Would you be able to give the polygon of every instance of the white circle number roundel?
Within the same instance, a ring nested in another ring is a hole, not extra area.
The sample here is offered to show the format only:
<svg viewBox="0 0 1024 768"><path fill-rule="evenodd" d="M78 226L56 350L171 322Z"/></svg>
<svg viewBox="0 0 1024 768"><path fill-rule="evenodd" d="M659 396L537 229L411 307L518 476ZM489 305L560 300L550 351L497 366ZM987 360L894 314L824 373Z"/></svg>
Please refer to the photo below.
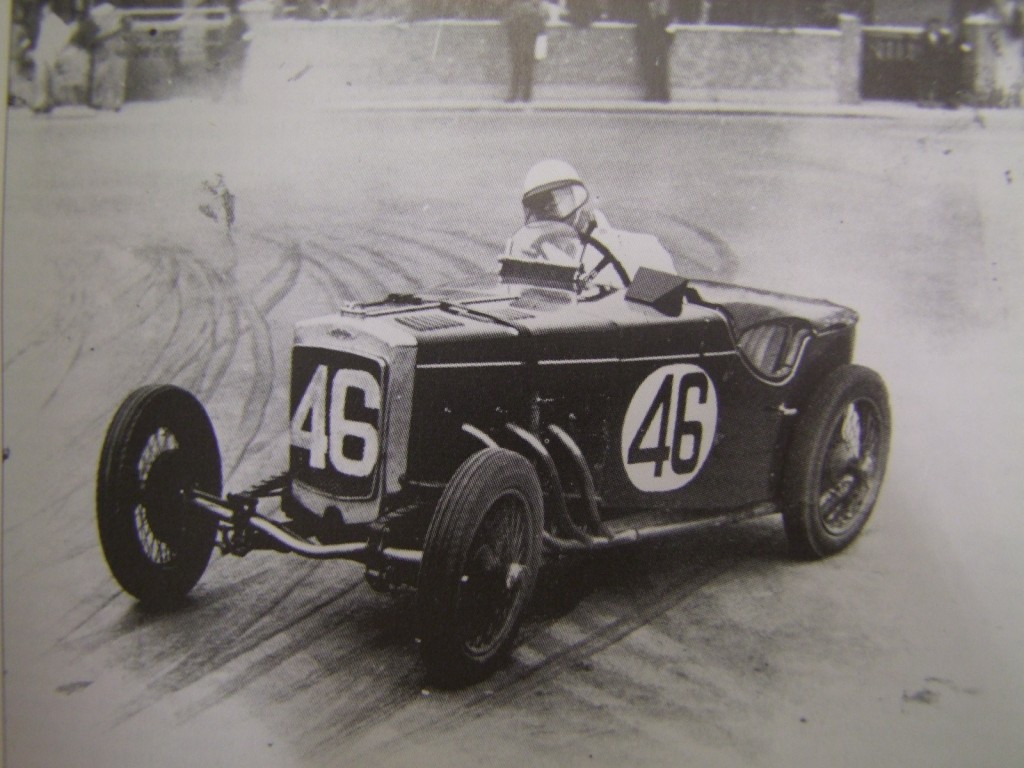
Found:
<svg viewBox="0 0 1024 768"><path fill-rule="evenodd" d="M643 491L652 492L672 491L683 487L698 474L709 454L716 430L718 412L717 395L712 381L705 371L696 365L681 363L660 367L644 379L633 395L624 419L621 442L621 456L627 475L634 486Z"/></svg>

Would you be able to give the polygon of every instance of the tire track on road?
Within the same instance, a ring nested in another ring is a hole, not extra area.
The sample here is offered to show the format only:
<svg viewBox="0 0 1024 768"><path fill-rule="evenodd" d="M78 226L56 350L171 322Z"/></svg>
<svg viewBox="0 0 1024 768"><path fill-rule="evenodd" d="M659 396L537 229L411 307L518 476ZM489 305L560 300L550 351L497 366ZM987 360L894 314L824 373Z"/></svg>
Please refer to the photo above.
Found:
<svg viewBox="0 0 1024 768"><path fill-rule="evenodd" d="M234 627L237 632L230 637L221 636L221 642L202 644L188 652L167 670L149 679L144 692L125 703L115 721L115 725L120 725L137 716L166 697L180 692L198 683L247 654L271 642L283 633L294 633L298 638L294 654L320 639L324 633L314 629L331 611L332 607L342 602L358 588L362 587L362 580L357 581L333 593L326 599L306 605L295 616L276 616L274 621L262 631L252 631L267 615L260 611ZM231 695L232 690L221 696L215 696L189 715L194 716ZM287 589L293 589L309 575L305 573Z"/></svg>
<svg viewBox="0 0 1024 768"><path fill-rule="evenodd" d="M450 237L458 242L464 242L473 244L494 254L501 254L504 250L504 243L501 241L497 241L477 235L462 228L454 228L433 227L422 230L434 234L440 234Z"/></svg>
<svg viewBox="0 0 1024 768"><path fill-rule="evenodd" d="M318 243L307 240L303 249L303 266L310 270L310 275L324 290L326 298L330 301L332 311L337 309L342 303L359 299L361 293L369 293L370 288L379 282L378 270L366 266L365 260L350 256L330 252ZM340 263L346 270L353 270L360 279L349 281L342 280L335 273ZM358 248L353 244L349 244L349 248Z"/></svg>
<svg viewBox="0 0 1024 768"><path fill-rule="evenodd" d="M239 425L246 430L235 458L224 476L229 479L239 470L247 452L263 429L266 419L268 406L272 399L276 372L272 330L268 318L272 311L296 288L301 272L301 252L291 248L283 248L278 251L279 261L260 283L260 290L255 296L255 301L247 301L242 298L243 292L235 284L232 302L236 312L240 310L246 324L243 331L250 336L249 348L253 370L250 388L242 407L242 413Z"/></svg>
<svg viewBox="0 0 1024 768"><path fill-rule="evenodd" d="M332 723L353 721L364 716L366 701L374 702L380 695L394 701L406 698L407 685L394 685L394 677L389 677L390 685L380 688L379 679L381 669L396 670L401 679L407 681L419 674L410 637L390 627L383 630L364 632L359 631L379 623L378 605L362 603L354 606L342 616L330 615L332 626L344 621L343 632L311 632L300 626L284 645L256 655L248 665L203 699L187 706L182 712L183 719L191 719L237 694L302 654L306 666L313 666L301 678L290 680L286 686L275 686L272 695L277 704L288 704L309 692L314 692L308 714L303 717L305 730L325 716ZM337 681L336 692L326 700L314 693L332 683ZM319 733L321 728L312 726L312 732Z"/></svg>
<svg viewBox="0 0 1024 768"><path fill-rule="evenodd" d="M206 392L197 392L197 387L209 362L209 355L203 356L203 351L212 346L216 327L223 317L225 301L222 293L215 284L216 278L186 251L176 257L175 268L176 275L175 290L178 300L178 311L169 341L164 350L162 367L152 380L177 383L202 397ZM237 348L237 337L228 342Z"/></svg>
<svg viewBox="0 0 1024 768"><path fill-rule="evenodd" d="M84 290L71 291L71 301L60 303L58 313L54 323L42 328L17 351L3 363L8 371L36 349L54 341L55 338L65 335L70 327L81 325L83 318L93 314L85 311L84 298L89 295ZM159 283L152 274L147 273L110 298L110 303L115 306L120 305L126 296L130 296L138 290L139 286L147 285L137 303L141 305L143 298ZM133 317L130 321L117 325L103 337L96 342L97 347L104 342L120 336L129 328L137 324L137 320Z"/></svg>
<svg viewBox="0 0 1024 768"><path fill-rule="evenodd" d="M702 551L721 552L722 544L705 540L703 546L690 544L684 553L695 555L692 565L659 565L658 577L667 575L663 587L651 591L648 584L634 584L625 595L617 596L612 582L580 602L568 614L527 624L514 651L512 664L471 689L453 692L435 691L430 698L434 701L424 704L419 685L412 685L423 673L401 675L395 682L410 686L406 691L386 689L371 698L362 700L358 717L342 718L343 712L335 712L311 731L324 733L307 756L323 756L333 744L367 740L371 746L352 755L354 760L400 744L411 737L439 730L451 729L467 718L480 718L561 674L568 668L607 649L660 616L682 604L749 558L746 548L718 557L702 555ZM586 626L595 616L612 615L614 619L594 630ZM378 740L377 728L385 728L388 735ZM558 626L568 626L568 632L550 632ZM714 539L724 535L712 533Z"/></svg>
<svg viewBox="0 0 1024 768"><path fill-rule="evenodd" d="M388 236L395 241L414 248L431 253L444 263L455 269L458 265L470 266L470 270L462 268L463 272L471 271L475 272L479 270L481 266L488 266L482 255L478 258L459 252L455 249L449 249L419 237L393 232ZM426 261L421 255L416 261L432 267L427 275L434 277L437 266ZM493 257L496 264L497 253Z"/></svg>

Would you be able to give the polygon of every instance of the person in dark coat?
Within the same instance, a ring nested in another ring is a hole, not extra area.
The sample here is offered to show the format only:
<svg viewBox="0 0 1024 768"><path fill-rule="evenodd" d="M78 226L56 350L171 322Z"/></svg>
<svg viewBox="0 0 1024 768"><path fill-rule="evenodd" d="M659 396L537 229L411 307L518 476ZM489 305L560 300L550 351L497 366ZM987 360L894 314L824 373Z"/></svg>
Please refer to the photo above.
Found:
<svg viewBox="0 0 1024 768"><path fill-rule="evenodd" d="M504 23L507 31L511 63L511 80L508 101L529 101L532 97L533 72L537 37L544 32L546 17L539 0L514 0L507 9L504 19Z"/></svg>
<svg viewBox="0 0 1024 768"><path fill-rule="evenodd" d="M670 75L670 54L673 37L668 28L671 22L670 5L668 0L644 0L635 29L636 43L640 68L644 86L644 101L669 102L671 98Z"/></svg>
<svg viewBox="0 0 1024 768"><path fill-rule="evenodd" d="M954 62L954 42L948 30L944 29L939 19L929 19L921 35L919 51L916 63L918 104L922 106L934 105L939 102L950 104L956 87L952 81L952 66Z"/></svg>

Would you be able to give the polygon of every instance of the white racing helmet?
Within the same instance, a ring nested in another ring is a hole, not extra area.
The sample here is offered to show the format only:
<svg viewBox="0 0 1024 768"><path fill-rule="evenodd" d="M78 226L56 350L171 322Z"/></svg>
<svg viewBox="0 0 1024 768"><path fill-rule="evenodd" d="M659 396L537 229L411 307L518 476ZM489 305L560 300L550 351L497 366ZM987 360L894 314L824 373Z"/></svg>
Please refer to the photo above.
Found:
<svg viewBox="0 0 1024 768"><path fill-rule="evenodd" d="M590 223L592 215L588 205L589 193L575 168L565 161L554 159L546 159L540 161L530 168L524 180L522 201L526 223L537 221L559 221L568 223L582 233Z"/></svg>

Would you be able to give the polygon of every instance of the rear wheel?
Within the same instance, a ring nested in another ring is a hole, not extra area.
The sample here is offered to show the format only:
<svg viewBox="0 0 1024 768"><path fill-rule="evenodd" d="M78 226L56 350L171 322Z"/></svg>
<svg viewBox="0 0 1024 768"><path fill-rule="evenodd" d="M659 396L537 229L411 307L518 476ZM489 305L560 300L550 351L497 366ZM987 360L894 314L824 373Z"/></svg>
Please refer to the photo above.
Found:
<svg viewBox="0 0 1024 768"><path fill-rule="evenodd" d="M861 366L845 365L832 372L812 398L799 420L786 464L783 485L783 514L786 533L794 557L816 559L841 551L857 537L871 513L880 491L888 457L891 418L886 388L880 376L872 370Z"/></svg>
<svg viewBox="0 0 1024 768"><path fill-rule="evenodd" d="M540 563L543 504L539 480L531 464L520 455L504 449L488 448L470 457L459 468L447 486L428 529L418 586L421 650L430 681L450 688L470 683L489 675L511 648L525 607L532 593Z"/></svg>
<svg viewBox="0 0 1024 768"><path fill-rule="evenodd" d="M167 604L183 597L197 582L208 564L216 533L216 522L187 504L187 492L195 487L219 496L221 489L221 462L215 432L201 404L189 393L174 386L160 385L137 389L124 401L109 426L101 454L97 485L97 519L102 550L112 574L125 590L146 604Z"/></svg>

